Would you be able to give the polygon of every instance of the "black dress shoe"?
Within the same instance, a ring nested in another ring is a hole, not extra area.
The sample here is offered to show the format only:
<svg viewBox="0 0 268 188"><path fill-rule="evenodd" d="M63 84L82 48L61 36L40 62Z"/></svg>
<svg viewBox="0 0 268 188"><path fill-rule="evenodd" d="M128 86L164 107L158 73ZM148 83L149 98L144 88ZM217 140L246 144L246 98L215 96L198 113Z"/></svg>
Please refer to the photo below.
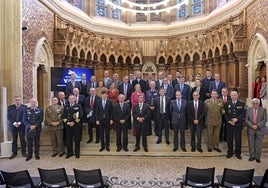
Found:
<svg viewBox="0 0 268 188"><path fill-rule="evenodd" d="M99 152L102 152L104 149L104 147L101 147L99 150Z"/></svg>
<svg viewBox="0 0 268 188"><path fill-rule="evenodd" d="M187 152L186 148L184 147L181 148L183 152Z"/></svg>
<svg viewBox="0 0 268 188"><path fill-rule="evenodd" d="M223 152L218 148L214 148L214 150L220 153L221 152Z"/></svg>
<svg viewBox="0 0 268 188"><path fill-rule="evenodd" d="M60 155L59 153L59 157L61 157L66 153L61 153Z"/></svg>
<svg viewBox="0 0 268 188"><path fill-rule="evenodd" d="M178 147L174 147L173 149L173 153L174 152L178 150Z"/></svg>
<svg viewBox="0 0 268 188"><path fill-rule="evenodd" d="M156 144L160 144L162 141L161 140L157 140Z"/></svg>
<svg viewBox="0 0 268 188"><path fill-rule="evenodd" d="M54 157L58 155L59 154L52 154L51 157Z"/></svg>
<svg viewBox="0 0 268 188"><path fill-rule="evenodd" d="M121 148L117 148L116 152L120 152L121 150Z"/></svg>
<svg viewBox="0 0 268 188"><path fill-rule="evenodd" d="M18 155L16 154L12 154L9 158L10 160L16 157Z"/></svg>
<svg viewBox="0 0 268 188"><path fill-rule="evenodd" d="M144 149L145 152L148 152L148 148L146 146Z"/></svg>
<svg viewBox="0 0 268 188"><path fill-rule="evenodd" d="M76 154L76 159L80 158L80 155L78 154Z"/></svg>
<svg viewBox="0 0 268 188"><path fill-rule="evenodd" d="M195 149L193 148L192 147L191 152L195 152Z"/></svg>
<svg viewBox="0 0 268 188"><path fill-rule="evenodd" d="M254 161L256 159L253 157L251 157L247 160L250 161Z"/></svg>
<svg viewBox="0 0 268 188"><path fill-rule="evenodd" d="M169 145L170 145L170 141L166 141L166 144Z"/></svg>
<svg viewBox="0 0 268 188"><path fill-rule="evenodd" d="M28 160L32 159L32 156L27 156L26 161L30 161Z"/></svg>
<svg viewBox="0 0 268 188"><path fill-rule="evenodd" d="M203 152L202 148L197 148L197 149L200 153L204 153Z"/></svg>
<svg viewBox="0 0 268 188"><path fill-rule="evenodd" d="M23 157L27 157L27 153L25 152L23 152L22 155Z"/></svg>
<svg viewBox="0 0 268 188"><path fill-rule="evenodd" d="M35 160L40 160L40 157L38 156L34 157L37 159Z"/></svg>
<svg viewBox="0 0 268 188"><path fill-rule="evenodd" d="M128 148L124 148L124 151L127 152L129 151Z"/></svg>
<svg viewBox="0 0 268 188"><path fill-rule="evenodd" d="M134 152L136 152L141 149L137 147L132 151Z"/></svg>
<svg viewBox="0 0 268 188"><path fill-rule="evenodd" d="M65 159L66 158L67 159L73 156L71 155L66 155Z"/></svg>
<svg viewBox="0 0 268 188"><path fill-rule="evenodd" d="M89 143L93 142L92 141L92 139L90 139L86 142Z"/></svg>
<svg viewBox="0 0 268 188"><path fill-rule="evenodd" d="M257 164L258 163L261 163L261 160L260 159L256 159Z"/></svg>
<svg viewBox="0 0 268 188"><path fill-rule="evenodd" d="M110 148L108 147L107 146L106 151L110 151Z"/></svg>
<svg viewBox="0 0 268 188"><path fill-rule="evenodd" d="M95 143L98 144L100 142L96 140Z"/></svg>
<svg viewBox="0 0 268 188"><path fill-rule="evenodd" d="M208 148L208 152L212 152L212 149L210 148Z"/></svg>
<svg viewBox="0 0 268 188"><path fill-rule="evenodd" d="M237 157L237 159L241 160L243 158L239 155L235 156Z"/></svg>
<svg viewBox="0 0 268 188"><path fill-rule="evenodd" d="M227 158L231 158L233 156L231 154L227 154L226 157Z"/></svg>

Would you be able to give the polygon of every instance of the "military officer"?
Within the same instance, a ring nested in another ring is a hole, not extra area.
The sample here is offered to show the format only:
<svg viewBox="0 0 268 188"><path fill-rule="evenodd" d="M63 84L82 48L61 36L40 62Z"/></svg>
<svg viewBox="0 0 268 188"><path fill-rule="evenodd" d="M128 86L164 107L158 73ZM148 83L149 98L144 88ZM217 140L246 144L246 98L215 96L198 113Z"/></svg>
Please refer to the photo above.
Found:
<svg viewBox="0 0 268 188"><path fill-rule="evenodd" d="M63 107L60 105L58 105L58 98L56 97L52 97L51 101L52 105L48 106L45 111L45 124L48 128L49 133L51 141L52 147L52 152L53 150L52 157L53 157L57 156L59 153L59 157L62 157L64 154L63 135L63 123L62 119Z"/></svg>
<svg viewBox="0 0 268 188"><path fill-rule="evenodd" d="M66 127L65 127L67 139L67 154L65 158L67 159L73 156L73 139L75 143L75 155L77 159L80 158L80 151L81 131L80 133L81 125L81 119L83 116L83 112L82 108L80 104L76 104L76 99L73 94L68 97L69 103L65 108L64 108L62 117Z"/></svg>
<svg viewBox="0 0 268 188"><path fill-rule="evenodd" d="M205 123L207 127L208 137L208 152L212 152L212 148L218 152L222 152L221 151L219 148L219 133L222 121L222 114L224 114L224 107L223 100L218 98L218 95L217 90L212 90L210 99L205 100L205 115L206 113L205 119Z"/></svg>
<svg viewBox="0 0 268 188"><path fill-rule="evenodd" d="M33 150L33 141L35 146L34 151L36 159L39 160L40 158L39 154L40 146L40 136L42 128L42 124L44 115L43 110L37 106L37 101L35 98L31 98L33 99L30 99L30 107L28 107L23 116L23 122L25 126L26 135L27 139L28 149L28 155L26 159L26 161L28 161L32 158Z"/></svg>
<svg viewBox="0 0 268 188"><path fill-rule="evenodd" d="M245 109L245 103L241 101L238 100L238 95L237 91L232 91L231 94L231 100L227 101L225 105L225 112L224 116L227 123L227 143L228 149L226 157L228 158L232 157L233 153L233 140L235 137L235 154L238 159L242 159L241 154L241 141L242 137L241 137L243 126L242 121L244 120L246 112Z"/></svg>

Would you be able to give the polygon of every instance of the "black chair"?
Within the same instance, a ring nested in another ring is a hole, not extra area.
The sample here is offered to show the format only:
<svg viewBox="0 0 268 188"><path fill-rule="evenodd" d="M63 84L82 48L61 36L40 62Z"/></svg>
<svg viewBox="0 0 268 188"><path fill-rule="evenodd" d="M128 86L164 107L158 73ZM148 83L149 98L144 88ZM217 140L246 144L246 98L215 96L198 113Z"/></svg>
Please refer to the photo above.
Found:
<svg viewBox="0 0 268 188"><path fill-rule="evenodd" d="M253 177L253 181L257 187L264 188L268 188L268 170L267 168L263 176L255 176Z"/></svg>
<svg viewBox="0 0 268 188"><path fill-rule="evenodd" d="M109 187L108 181L108 177L106 176L102 176L101 170L100 169L88 170L83 170L73 169L75 178L75 183L76 187L80 187L84 188L89 187L100 188Z"/></svg>
<svg viewBox="0 0 268 188"><path fill-rule="evenodd" d="M230 188L235 187L243 188L252 187L252 183L254 171L254 169L244 170L237 170L225 168L222 176L216 176L218 180L219 184L219 186L224 187Z"/></svg>
<svg viewBox="0 0 268 188"><path fill-rule="evenodd" d="M187 186L194 187L214 187L214 180L215 168L200 169L188 167L186 169L186 173L187 174L183 175L183 179L181 183L181 187Z"/></svg>
<svg viewBox="0 0 268 188"><path fill-rule="evenodd" d="M5 185L4 179L0 170L0 185Z"/></svg>
<svg viewBox="0 0 268 188"><path fill-rule="evenodd" d="M44 169L38 168L39 173L40 175L41 183L40 187L47 187L51 188L58 187L71 187L74 180L74 176L70 175L67 175L66 172L65 168L51 169Z"/></svg>
<svg viewBox="0 0 268 188"><path fill-rule="evenodd" d="M22 170L24 171L10 172L1 171L1 173L3 177L4 183L5 183L7 188L13 188L18 187L31 188L38 187L40 183L40 178L38 177L34 177L32 178L29 173L28 170Z"/></svg>

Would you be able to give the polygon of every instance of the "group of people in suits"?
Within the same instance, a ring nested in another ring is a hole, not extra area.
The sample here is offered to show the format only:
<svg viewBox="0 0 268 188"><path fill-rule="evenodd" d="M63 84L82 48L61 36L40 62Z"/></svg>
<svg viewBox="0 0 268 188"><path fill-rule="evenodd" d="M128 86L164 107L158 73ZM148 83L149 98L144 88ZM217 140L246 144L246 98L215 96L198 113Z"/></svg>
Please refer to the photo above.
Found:
<svg viewBox="0 0 268 188"><path fill-rule="evenodd" d="M235 154L237 158L241 160L241 136L244 118L248 126L250 161L255 160L260 163L261 148L266 122L266 109L259 106L260 102L256 98L252 100L253 107L246 110L245 103L238 99L238 91L232 91L229 97L225 82L220 81L220 76L217 72L213 78L210 70L206 71L206 77L201 80L200 75L196 75L193 87L185 81L185 77L177 71L175 80L171 79L172 75L166 78L163 72L159 72L158 79L154 81L149 73L147 81L143 80L141 72L137 71L134 80L133 75L123 76L123 82L119 82L117 73L113 75L113 79L109 77L109 70L104 70L103 86L99 92L95 76L91 76L90 82L86 81L86 74L81 75L81 81L77 81L74 73L70 77L70 81L66 86L65 92L59 92L57 97L51 98L51 105L45 109L45 123L48 127L52 145L52 157L65 155L64 145L68 146L66 158L75 157L80 158L80 142L82 138L82 123L88 123L88 143L93 142L93 129L96 128L95 142L101 145L99 151L110 151L110 129L115 125L117 153L122 150L128 152L128 130L132 128L136 141L134 152L140 151L141 138L144 151L148 153L147 136L152 134L152 120L155 127L154 132L158 138L156 144L160 144L164 133L165 144L170 145L170 128L174 131L173 144L173 151L175 152L180 149L186 153L185 129L189 128L191 133L191 151L203 152L202 145L202 131L205 126L208 132L207 147L208 152L216 151L220 153L219 143L222 139L227 141L228 149L226 157L230 158ZM22 154L26 156L26 145L23 133L27 134L28 152L26 160L31 160L33 152L32 148L35 141L35 157L39 159L39 146L41 126L43 119L43 110L37 107L37 100L31 99L29 108L19 102L19 97L14 97L14 104L8 108L8 117L13 135L12 154L11 159L17 156L17 139L19 134L22 147ZM109 87L113 84L118 91L118 95L114 103L109 97ZM16 115L18 103L21 109L20 115ZM257 119L255 112L252 108L257 109ZM235 150L233 144L235 138ZM75 146L73 152L73 142Z"/></svg>

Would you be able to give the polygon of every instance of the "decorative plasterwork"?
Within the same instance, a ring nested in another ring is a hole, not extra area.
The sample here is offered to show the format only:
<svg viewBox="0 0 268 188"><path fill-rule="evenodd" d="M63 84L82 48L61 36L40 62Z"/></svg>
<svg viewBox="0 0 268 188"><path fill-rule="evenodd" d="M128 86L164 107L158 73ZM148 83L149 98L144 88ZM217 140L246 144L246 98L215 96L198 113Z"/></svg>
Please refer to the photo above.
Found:
<svg viewBox="0 0 268 188"><path fill-rule="evenodd" d="M180 21L174 22L168 25L164 24L142 24L128 25L122 22L118 21L111 21L110 19L106 19L98 20L96 17L92 18L82 13L79 14L71 9L67 9L62 6L62 1L58 0L38 0L62 18L67 20L93 32L100 33L105 33L111 35L116 35L128 37L164 37L180 35L185 34L192 32L196 32L204 30L212 27L225 21L231 17L235 17L242 12L242 10L255 0L237 0L233 3L226 7L213 12L207 16L193 18L186 21Z"/></svg>

